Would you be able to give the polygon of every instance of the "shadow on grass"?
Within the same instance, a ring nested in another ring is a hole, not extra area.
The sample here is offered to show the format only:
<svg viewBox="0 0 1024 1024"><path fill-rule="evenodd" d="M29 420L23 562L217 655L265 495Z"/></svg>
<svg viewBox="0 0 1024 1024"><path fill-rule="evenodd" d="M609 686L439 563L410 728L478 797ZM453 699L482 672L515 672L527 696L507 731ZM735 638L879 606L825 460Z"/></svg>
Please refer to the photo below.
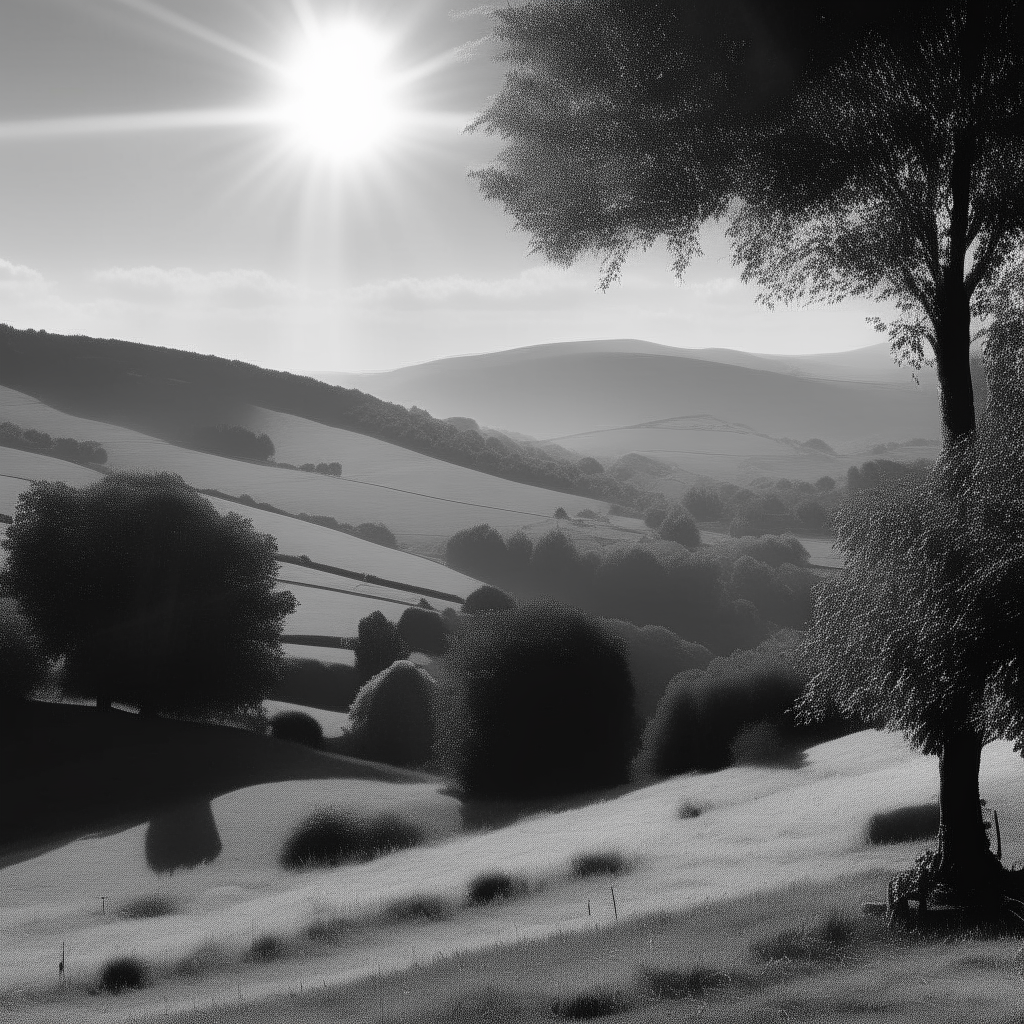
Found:
<svg viewBox="0 0 1024 1024"><path fill-rule="evenodd" d="M910 805L874 814L869 820L866 831L866 841L872 845L882 845L921 841L936 838L939 827L939 808L937 803Z"/></svg>
<svg viewBox="0 0 1024 1024"><path fill-rule="evenodd" d="M209 801L196 801L180 805L171 811L153 818L150 822L145 837L145 855L149 867L156 873L171 873L182 868L190 868L214 861L222 852L222 845Z"/></svg>

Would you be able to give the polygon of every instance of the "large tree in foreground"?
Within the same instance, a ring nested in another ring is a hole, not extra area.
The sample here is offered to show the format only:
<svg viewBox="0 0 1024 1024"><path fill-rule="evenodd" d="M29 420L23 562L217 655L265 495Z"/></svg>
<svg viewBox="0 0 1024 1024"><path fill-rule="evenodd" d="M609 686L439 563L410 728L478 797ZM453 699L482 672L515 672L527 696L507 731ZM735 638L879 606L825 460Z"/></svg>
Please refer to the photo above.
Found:
<svg viewBox="0 0 1024 1024"><path fill-rule="evenodd" d="M939 478L955 503L976 429L970 361L971 336L996 320L995 299L1020 263L1024 231L1024 4L1011 0L839 4L769 0L536 0L495 12L497 39L509 68L505 87L473 126L500 135L507 144L492 165L474 173L486 197L500 201L532 238L533 250L566 265L585 253L602 256L605 286L616 278L628 253L666 238L680 276L699 250L698 235L704 222L723 218L745 279L758 285L766 302L876 297L891 311L883 323L898 359L935 361L946 452L962 469ZM975 719L960 719L952 712L932 720L927 747L940 754L941 868L955 889L970 873L992 873L976 799L980 750L989 735ZM964 685L987 686L978 676Z"/></svg>
<svg viewBox="0 0 1024 1024"><path fill-rule="evenodd" d="M280 640L283 618L296 607L293 594L277 591L276 540L255 532L251 522L234 513L220 514L210 501L173 474L113 473L79 490L62 483L36 482L22 495L1 547L8 553L0 585L13 595L32 624L44 655L65 660L64 683L70 693L95 699L101 709L117 701L151 712L165 711L203 715L236 715L255 710L273 688L281 669Z"/></svg>

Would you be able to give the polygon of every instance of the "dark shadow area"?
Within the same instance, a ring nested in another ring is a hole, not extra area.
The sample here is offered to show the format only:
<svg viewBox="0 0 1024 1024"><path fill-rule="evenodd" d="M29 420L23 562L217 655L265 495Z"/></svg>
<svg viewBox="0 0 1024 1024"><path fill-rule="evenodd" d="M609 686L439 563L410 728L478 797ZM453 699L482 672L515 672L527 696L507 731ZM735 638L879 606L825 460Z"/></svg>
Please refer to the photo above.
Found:
<svg viewBox="0 0 1024 1024"><path fill-rule="evenodd" d="M904 806L890 811L877 813L869 819L866 835L867 842L873 845L892 844L933 839L937 836L939 827L939 808L937 803Z"/></svg>
<svg viewBox="0 0 1024 1024"><path fill-rule="evenodd" d="M190 868L214 861L223 850L210 802L199 800L184 804L168 812L151 819L145 837L145 855L150 869L158 873L171 873L182 868Z"/></svg>

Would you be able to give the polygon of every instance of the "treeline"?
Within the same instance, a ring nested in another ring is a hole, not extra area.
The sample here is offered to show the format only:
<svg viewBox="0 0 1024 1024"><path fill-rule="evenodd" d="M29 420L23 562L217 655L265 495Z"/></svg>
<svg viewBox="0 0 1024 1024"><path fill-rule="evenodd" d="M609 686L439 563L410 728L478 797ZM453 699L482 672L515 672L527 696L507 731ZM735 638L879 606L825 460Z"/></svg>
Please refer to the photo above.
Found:
<svg viewBox="0 0 1024 1024"><path fill-rule="evenodd" d="M847 489L851 494L866 490L874 490L900 480L923 480L934 466L933 460L921 459L908 463L885 459L876 459L865 462L860 466L851 466L847 473Z"/></svg>
<svg viewBox="0 0 1024 1024"><path fill-rule="evenodd" d="M446 546L446 563L452 568L502 588L524 600L553 599L606 618L621 619L640 626L656 625L718 653L754 646L779 627L803 628L810 618L818 576L805 568L809 555L796 538L764 537L669 555L658 555L639 545L608 552L582 552L567 533L555 528L535 543L521 531L506 539L489 525L484 524L453 534Z"/></svg>
<svg viewBox="0 0 1024 1024"><path fill-rule="evenodd" d="M463 430L420 409L407 409L355 390L331 385L310 378L219 357L116 340L58 335L0 325L0 356L6 385L44 400L173 440L185 424L195 420L196 410L221 410L231 403L252 404L384 440L425 455L515 481L615 503L623 507L642 509L646 500L641 491L602 472L590 473L537 447L499 436L483 437L478 430Z"/></svg>
<svg viewBox="0 0 1024 1024"><path fill-rule="evenodd" d="M301 512L297 513L289 512L265 502L258 502L250 495L245 493L236 497L215 489L201 489L200 493L239 503L247 506L297 519L363 539L386 547L397 548L397 541L394 534L385 524L377 522L365 522L354 526L349 523L339 523L335 517Z"/></svg>
<svg viewBox="0 0 1024 1024"><path fill-rule="evenodd" d="M10 422L0 422L0 446L45 454L49 456L84 465L101 465L107 462L107 452L97 441L81 441L67 437L54 438L47 433L31 429L24 429Z"/></svg>
<svg viewBox="0 0 1024 1024"><path fill-rule="evenodd" d="M221 424L199 428L188 435L185 442L190 446L226 457L267 462L273 459L275 454L275 447L269 436L265 433L258 434L242 426Z"/></svg>

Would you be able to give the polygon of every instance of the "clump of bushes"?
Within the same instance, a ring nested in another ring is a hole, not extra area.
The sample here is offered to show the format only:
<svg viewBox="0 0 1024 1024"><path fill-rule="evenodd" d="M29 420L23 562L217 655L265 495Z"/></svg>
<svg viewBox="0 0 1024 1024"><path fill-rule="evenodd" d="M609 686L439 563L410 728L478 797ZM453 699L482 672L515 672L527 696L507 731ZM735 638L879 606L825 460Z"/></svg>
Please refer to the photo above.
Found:
<svg viewBox="0 0 1024 1024"><path fill-rule="evenodd" d="M468 888L468 902L474 906L489 904L496 902L509 900L527 891L527 885L524 879L515 878L504 872L495 871L481 874L471 881Z"/></svg>
<svg viewBox="0 0 1024 1024"><path fill-rule="evenodd" d="M352 665L322 661L318 659L287 656L283 660L282 677L273 698L286 702L343 712L348 710L361 684L357 671Z"/></svg>
<svg viewBox="0 0 1024 1024"><path fill-rule="evenodd" d="M177 902L173 897L163 894L150 894L137 897L126 902L121 909L121 915L126 918L153 918L173 914L178 908Z"/></svg>
<svg viewBox="0 0 1024 1024"><path fill-rule="evenodd" d="M385 906L382 915L385 921L395 922L420 919L425 920L448 920L453 916L454 910L450 902L435 894L421 894L395 899Z"/></svg>
<svg viewBox="0 0 1024 1024"><path fill-rule="evenodd" d="M760 721L744 726L737 734L730 744L731 764L767 767L800 767L803 763L803 755L792 736L785 736L778 725L770 721Z"/></svg>
<svg viewBox="0 0 1024 1024"><path fill-rule="evenodd" d="M601 987L554 999L551 1009L554 1016L572 1019L590 1019L628 1012L633 1007L633 1001L622 990Z"/></svg>
<svg viewBox="0 0 1024 1024"><path fill-rule="evenodd" d="M397 547L397 540L394 534L385 524L378 522L364 522L346 530L347 524L342 524L341 528L342 532L349 532L360 539L393 549Z"/></svg>
<svg viewBox="0 0 1024 1024"><path fill-rule="evenodd" d="M628 859L618 851L610 850L578 854L572 859L571 864L572 871L575 876L582 878L598 875L617 875L626 872L631 865Z"/></svg>
<svg viewBox="0 0 1024 1024"><path fill-rule="evenodd" d="M662 525L667 515L668 509L661 506L654 506L647 511L644 517L644 522L647 527L653 530L658 530Z"/></svg>
<svg viewBox="0 0 1024 1024"><path fill-rule="evenodd" d="M67 437L52 438L48 433L19 427L8 421L0 423L0 447L5 447L28 451L39 452L58 459L86 465L90 464L99 465L105 464L108 458L106 450L96 441L80 441Z"/></svg>
<svg viewBox="0 0 1024 1024"><path fill-rule="evenodd" d="M195 431L189 440L192 445L200 449L227 457L261 461L269 461L273 459L276 447L266 433L258 434L242 426L226 425L205 426Z"/></svg>
<svg viewBox="0 0 1024 1024"><path fill-rule="evenodd" d="M99 986L100 990L116 994L131 989L143 988L148 982L149 972L146 963L137 956L123 956L109 960L100 971Z"/></svg>
<svg viewBox="0 0 1024 1024"><path fill-rule="evenodd" d="M295 870L337 866L346 862L370 860L390 852L418 845L423 839L422 830L413 823L394 815L381 815L371 818L361 818L328 810L319 810L307 817L293 832L282 851L280 859L282 866Z"/></svg>
<svg viewBox="0 0 1024 1024"><path fill-rule="evenodd" d="M397 625L398 631L410 651L425 653L437 657L443 655L447 644L448 630L445 621L439 613L431 608L417 607L410 607L405 609L399 619Z"/></svg>
<svg viewBox="0 0 1024 1024"><path fill-rule="evenodd" d="M684 507L699 521L718 521L725 515L725 502L718 492L708 487L692 487L687 492L683 500Z"/></svg>
<svg viewBox="0 0 1024 1024"><path fill-rule="evenodd" d="M0 596L0 690L0 709L11 710L46 679L48 662L41 652L40 646L27 617L22 614L16 602L10 597Z"/></svg>
<svg viewBox="0 0 1024 1024"><path fill-rule="evenodd" d="M737 549L741 555L748 556L777 569L785 564L801 567L808 565L810 556L807 550L798 538L791 534L784 535L768 535L742 540Z"/></svg>
<svg viewBox="0 0 1024 1024"><path fill-rule="evenodd" d="M906 806L874 814L869 820L866 832L867 843L874 845L885 845L932 839L938 834L940 820L938 803L929 803Z"/></svg>
<svg viewBox="0 0 1024 1024"><path fill-rule="evenodd" d="M476 614L484 612L507 611L516 608L516 601L507 593L493 586L485 585L478 588L468 595L462 607L462 611L467 614Z"/></svg>
<svg viewBox="0 0 1024 1024"><path fill-rule="evenodd" d="M286 711L274 715L270 720L270 732L274 738L301 744L318 749L323 745L323 733L321 725L317 720L307 713L299 711Z"/></svg>
<svg viewBox="0 0 1024 1024"><path fill-rule="evenodd" d="M437 760L467 795L535 798L584 792L625 783L637 735L633 691L624 646L590 616L576 609L552 604L540 604L463 619L442 664L447 704L438 716Z"/></svg>
<svg viewBox="0 0 1024 1024"><path fill-rule="evenodd" d="M670 509L660 525L659 534L662 539L676 542L688 548L693 548L699 546L701 542L700 531L697 523L692 514L683 505L677 505Z"/></svg>
<svg viewBox="0 0 1024 1024"><path fill-rule="evenodd" d="M306 463L299 466L299 470L307 472L314 472L329 476L338 477L342 476L342 464L335 462Z"/></svg>
<svg viewBox="0 0 1024 1024"><path fill-rule="evenodd" d="M410 652L396 625L389 620L378 610L361 619L358 624L358 633L354 646L357 673L362 684L381 672L395 662L407 658Z"/></svg>
<svg viewBox="0 0 1024 1024"><path fill-rule="evenodd" d="M801 635L794 631L781 631L752 651L738 651L727 658L716 658L703 670L690 670L673 678L653 717L646 727L635 766L636 775L641 778L665 777L690 771L715 771L733 764L733 743L744 728L758 722L769 722L787 742L806 744L841 735L851 730L853 724L837 720L809 725L796 722L792 710L808 679L798 659Z"/></svg>
<svg viewBox="0 0 1024 1024"><path fill-rule="evenodd" d="M350 731L343 739L342 750L347 754L407 767L423 765L431 759L434 740L434 705L436 684L427 672L410 661L404 660L394 663L369 681L360 689L350 710Z"/></svg>

